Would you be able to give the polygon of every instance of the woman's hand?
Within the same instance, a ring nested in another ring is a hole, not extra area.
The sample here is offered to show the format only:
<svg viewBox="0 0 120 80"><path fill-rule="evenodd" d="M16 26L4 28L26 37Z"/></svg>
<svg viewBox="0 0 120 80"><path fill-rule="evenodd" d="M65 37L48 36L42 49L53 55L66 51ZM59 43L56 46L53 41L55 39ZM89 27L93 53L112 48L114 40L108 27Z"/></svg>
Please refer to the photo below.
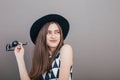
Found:
<svg viewBox="0 0 120 80"><path fill-rule="evenodd" d="M24 56L24 49L22 45L23 44L19 42L19 45L16 46L14 50L15 55L17 59L19 58L23 58Z"/></svg>

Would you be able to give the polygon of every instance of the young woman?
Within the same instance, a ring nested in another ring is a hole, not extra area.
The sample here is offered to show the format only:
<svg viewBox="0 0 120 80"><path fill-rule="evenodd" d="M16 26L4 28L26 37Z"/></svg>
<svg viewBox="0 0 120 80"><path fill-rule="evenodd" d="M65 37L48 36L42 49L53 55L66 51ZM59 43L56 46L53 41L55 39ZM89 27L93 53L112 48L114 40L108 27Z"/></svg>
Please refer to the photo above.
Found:
<svg viewBox="0 0 120 80"><path fill-rule="evenodd" d="M20 76L21 80L72 80L72 73L73 55L72 48L70 45L66 44L64 44L64 41L69 31L69 24L67 20L62 16L57 14L51 14L44 16L37 20L32 26L30 32L30 36L32 41L35 45L34 52L33 56L31 69L28 75L24 60L24 49L21 42L17 47L16 47L14 51L18 65Z"/></svg>

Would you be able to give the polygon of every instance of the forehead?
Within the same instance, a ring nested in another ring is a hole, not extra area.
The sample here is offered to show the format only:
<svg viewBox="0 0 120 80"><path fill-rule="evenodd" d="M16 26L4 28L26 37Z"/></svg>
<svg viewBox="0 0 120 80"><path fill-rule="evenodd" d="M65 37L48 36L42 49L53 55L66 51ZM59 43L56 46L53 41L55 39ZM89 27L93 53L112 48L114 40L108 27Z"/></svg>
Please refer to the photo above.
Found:
<svg viewBox="0 0 120 80"><path fill-rule="evenodd" d="M51 23L48 28L48 30L59 30L59 28L57 24L55 23Z"/></svg>

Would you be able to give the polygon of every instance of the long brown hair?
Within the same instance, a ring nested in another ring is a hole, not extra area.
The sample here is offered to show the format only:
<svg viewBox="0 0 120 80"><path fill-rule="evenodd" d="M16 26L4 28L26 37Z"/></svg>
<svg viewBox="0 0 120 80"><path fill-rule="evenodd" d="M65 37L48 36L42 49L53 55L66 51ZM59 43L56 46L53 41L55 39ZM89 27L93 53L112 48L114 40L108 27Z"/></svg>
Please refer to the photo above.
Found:
<svg viewBox="0 0 120 80"><path fill-rule="evenodd" d="M45 24L39 32L38 36L35 43L34 53L33 56L31 69L29 74L30 78L34 80L38 78L40 76L45 73L45 71L49 70L54 59L56 55L56 54L62 46L64 44L63 41L63 36L61 28L59 24L55 22L49 22ZM55 23L58 27L60 31L60 41L55 51L52 53L53 55L51 59L49 59L49 49L46 42L46 37L49 25Z"/></svg>

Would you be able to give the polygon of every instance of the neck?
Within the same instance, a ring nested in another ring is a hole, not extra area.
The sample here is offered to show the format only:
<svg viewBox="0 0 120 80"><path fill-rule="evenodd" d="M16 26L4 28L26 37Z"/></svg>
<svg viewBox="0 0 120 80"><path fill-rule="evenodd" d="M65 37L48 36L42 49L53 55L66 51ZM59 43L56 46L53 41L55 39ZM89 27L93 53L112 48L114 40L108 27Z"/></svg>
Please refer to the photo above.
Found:
<svg viewBox="0 0 120 80"><path fill-rule="evenodd" d="M56 48L50 48L50 56L52 56Z"/></svg>

